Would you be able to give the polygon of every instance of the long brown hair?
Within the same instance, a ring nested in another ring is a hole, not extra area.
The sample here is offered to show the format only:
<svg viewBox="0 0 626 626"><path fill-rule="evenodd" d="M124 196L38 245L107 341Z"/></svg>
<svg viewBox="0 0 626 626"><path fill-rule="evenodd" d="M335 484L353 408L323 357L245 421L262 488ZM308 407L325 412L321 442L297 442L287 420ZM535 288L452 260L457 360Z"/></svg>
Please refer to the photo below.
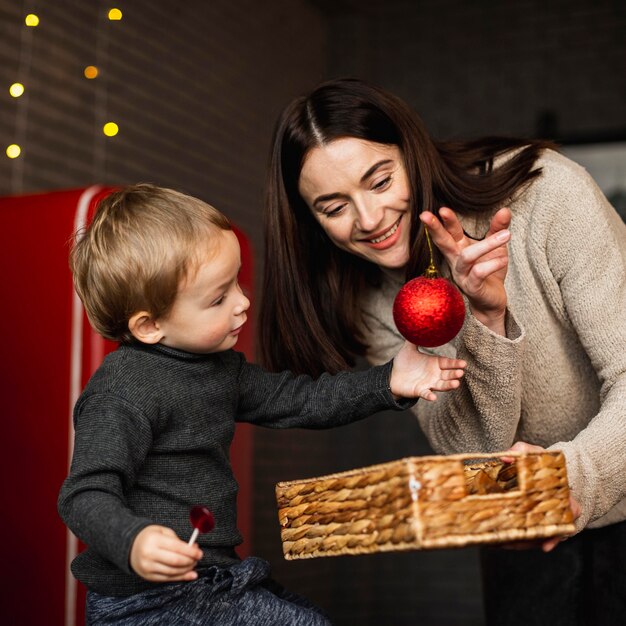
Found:
<svg viewBox="0 0 626 626"><path fill-rule="evenodd" d="M367 348L363 336L359 300L364 288L380 279L379 267L335 246L316 221L297 190L300 174L307 152L344 136L400 147L411 191L410 259L407 268L407 279L418 275L426 267L428 259L423 230L418 214L425 209L437 214L440 207L449 206L460 214L492 211L511 199L514 194L540 174L533 166L541 151L553 146L550 142L491 137L469 142L436 142L431 138L419 116L402 100L379 88L357 79L338 79L320 85L311 94L294 99L286 108L277 122L272 141L265 211L265 261L262 298L259 321L261 361L272 370L287 369L316 376L325 371L335 372L353 365L357 356L364 355ZM501 167L493 169L493 158L519 148Z"/></svg>

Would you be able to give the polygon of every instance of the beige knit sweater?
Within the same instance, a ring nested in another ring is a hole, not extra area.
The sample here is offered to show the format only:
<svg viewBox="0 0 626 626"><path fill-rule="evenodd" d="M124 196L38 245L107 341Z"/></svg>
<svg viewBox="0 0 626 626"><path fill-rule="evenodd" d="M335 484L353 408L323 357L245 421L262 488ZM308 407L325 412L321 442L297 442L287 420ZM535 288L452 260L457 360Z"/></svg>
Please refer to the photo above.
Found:
<svg viewBox="0 0 626 626"><path fill-rule="evenodd" d="M547 151L538 162L544 173L511 203L512 216L509 267L505 284L508 296L507 337L494 334L468 313L462 332L441 353L455 353L469 363L460 389L440 395L436 403L418 402L414 410L435 452L442 453L503 451L519 440L565 452L570 485L583 510L576 528L603 526L626 518L626 227L585 170L556 152ZM392 302L404 279L389 271L381 288L366 295L363 304L371 348L367 356L372 363L383 363L394 355L403 343L392 319ZM482 238L487 231L490 217L462 219L467 234Z"/></svg>

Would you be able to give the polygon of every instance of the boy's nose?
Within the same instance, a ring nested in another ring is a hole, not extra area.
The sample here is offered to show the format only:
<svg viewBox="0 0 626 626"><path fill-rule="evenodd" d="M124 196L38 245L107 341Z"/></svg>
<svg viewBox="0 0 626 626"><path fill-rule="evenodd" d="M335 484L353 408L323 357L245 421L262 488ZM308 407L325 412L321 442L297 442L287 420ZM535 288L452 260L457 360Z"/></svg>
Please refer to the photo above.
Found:
<svg viewBox="0 0 626 626"><path fill-rule="evenodd" d="M245 294L241 293L241 299L238 305L236 312L238 315L245 312L249 309L250 305L250 301Z"/></svg>

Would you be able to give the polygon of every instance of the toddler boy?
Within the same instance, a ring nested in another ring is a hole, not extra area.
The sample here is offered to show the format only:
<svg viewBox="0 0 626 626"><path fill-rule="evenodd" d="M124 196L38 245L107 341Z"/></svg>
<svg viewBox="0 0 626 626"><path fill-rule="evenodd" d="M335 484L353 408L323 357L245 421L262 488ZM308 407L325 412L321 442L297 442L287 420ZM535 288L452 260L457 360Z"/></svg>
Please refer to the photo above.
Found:
<svg viewBox="0 0 626 626"><path fill-rule="evenodd" d="M242 541L236 523L236 484L228 457L236 420L276 428L327 428L349 423L386 408L404 409L413 402L396 398L437 398L433 392L457 388L465 364L461 361L424 355L407 343L391 363L364 371L322 375L316 380L287 372L269 373L232 350L247 319L249 301L239 287L240 252L237 239L224 215L202 201L171 190L144 184L117 191L103 200L86 232L77 234L70 261L77 291L95 330L105 337L120 342L120 347L106 358L86 386L74 409L75 445L70 473L59 494L59 512L64 521L88 547L72 563L73 574L88 587L87 619L89 624L328 624L322 613L303 599L285 591L269 578L269 564L255 557L240 561L233 549ZM215 529L190 547L184 539L190 535L189 510L194 504L205 504L215 516Z"/></svg>

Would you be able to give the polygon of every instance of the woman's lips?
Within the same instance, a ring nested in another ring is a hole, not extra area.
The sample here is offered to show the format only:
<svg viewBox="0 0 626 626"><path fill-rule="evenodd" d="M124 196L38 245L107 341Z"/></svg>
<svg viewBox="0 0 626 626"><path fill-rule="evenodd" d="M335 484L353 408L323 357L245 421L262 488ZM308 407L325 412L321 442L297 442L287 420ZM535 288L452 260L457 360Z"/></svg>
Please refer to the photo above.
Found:
<svg viewBox="0 0 626 626"><path fill-rule="evenodd" d="M397 242L400 237L402 228L402 218L398 218L400 219L385 232L389 232L395 227L395 231L387 237L381 241L375 243L370 239L377 239L385 234L368 239L359 240L368 246L377 250L382 250L390 248Z"/></svg>

